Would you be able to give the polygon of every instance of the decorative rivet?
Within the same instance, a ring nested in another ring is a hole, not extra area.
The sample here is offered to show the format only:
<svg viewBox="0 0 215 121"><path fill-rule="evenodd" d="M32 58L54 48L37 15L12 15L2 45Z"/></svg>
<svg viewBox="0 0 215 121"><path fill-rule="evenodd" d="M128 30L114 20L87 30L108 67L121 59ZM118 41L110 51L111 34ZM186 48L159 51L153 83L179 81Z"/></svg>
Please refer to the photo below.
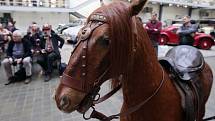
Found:
<svg viewBox="0 0 215 121"><path fill-rule="evenodd" d="M86 46L84 46L83 49L86 49Z"/></svg>
<svg viewBox="0 0 215 121"><path fill-rule="evenodd" d="M82 56L83 59L87 58L85 57L87 56Z"/></svg>
<svg viewBox="0 0 215 121"><path fill-rule="evenodd" d="M85 63L84 65L83 63L82 67L86 67Z"/></svg>
<svg viewBox="0 0 215 121"><path fill-rule="evenodd" d="M82 73L82 76L85 76L86 74L87 73Z"/></svg>

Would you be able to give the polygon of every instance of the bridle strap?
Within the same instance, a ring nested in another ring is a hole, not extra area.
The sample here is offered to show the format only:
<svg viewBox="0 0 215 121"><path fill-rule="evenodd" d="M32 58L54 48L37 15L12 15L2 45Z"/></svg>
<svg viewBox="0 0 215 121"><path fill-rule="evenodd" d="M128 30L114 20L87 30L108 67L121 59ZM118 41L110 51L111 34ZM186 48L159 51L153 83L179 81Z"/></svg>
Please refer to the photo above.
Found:
<svg viewBox="0 0 215 121"><path fill-rule="evenodd" d="M121 117L126 116L138 110L139 109L152 99L159 91L164 83L164 80L165 76L163 68L161 66L162 72L162 79L159 85L150 97L149 97L145 100L139 104L133 107L128 109L128 111L119 113L114 115L108 116L108 117L101 113L95 110L93 110L92 115L91 113L90 118L100 119L98 120L103 121L111 121L113 119L118 119L121 115Z"/></svg>
<svg viewBox="0 0 215 121"><path fill-rule="evenodd" d="M94 106L96 104L98 104L106 100L116 93L120 88L121 90L122 84L120 84L111 91L105 95L103 97L99 98L100 99L93 102Z"/></svg>
<svg viewBox="0 0 215 121"><path fill-rule="evenodd" d="M78 34L80 34L82 35L77 38L78 40L78 42L71 54L71 56L73 55L75 51L78 47L79 44L80 46L80 43L84 42L86 41L86 45L85 46L84 50L83 51L83 56L87 57L87 53L86 51L88 50L86 50L88 46L88 41L87 41L86 40L91 36L94 30L98 27L104 24L105 22L98 21L98 23L94 25L92 25L92 22L95 20L93 19L85 26L87 27L82 28L82 32ZM64 73L61 80L61 83L67 86L75 89L82 92L87 92L89 91L91 87L87 87L86 84L85 80L87 79L84 79L84 81L81 81L73 78L69 75ZM83 61L83 65L86 65L86 59L83 59L85 60L81 60ZM84 70L83 72L85 73Z"/></svg>

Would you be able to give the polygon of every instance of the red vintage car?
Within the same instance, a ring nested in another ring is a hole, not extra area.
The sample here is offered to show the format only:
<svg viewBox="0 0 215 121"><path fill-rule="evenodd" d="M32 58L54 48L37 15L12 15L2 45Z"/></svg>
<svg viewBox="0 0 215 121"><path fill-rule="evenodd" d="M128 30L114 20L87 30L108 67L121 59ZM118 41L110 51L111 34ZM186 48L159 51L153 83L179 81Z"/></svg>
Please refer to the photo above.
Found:
<svg viewBox="0 0 215 121"><path fill-rule="evenodd" d="M176 33L177 29L178 31L179 26L171 26L166 28L161 31L161 38L159 42L160 45L178 45L179 43L179 37ZM209 49L215 44L214 40L212 36L204 33L197 33L199 32L195 33L194 37L195 43L194 41L193 46L197 47L201 49Z"/></svg>

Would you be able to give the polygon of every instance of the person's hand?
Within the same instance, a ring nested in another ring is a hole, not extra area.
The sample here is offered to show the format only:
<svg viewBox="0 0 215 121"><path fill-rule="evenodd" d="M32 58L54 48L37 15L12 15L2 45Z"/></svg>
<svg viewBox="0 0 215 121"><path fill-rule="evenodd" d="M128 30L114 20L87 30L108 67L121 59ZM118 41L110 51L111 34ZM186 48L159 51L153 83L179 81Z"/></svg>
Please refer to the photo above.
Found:
<svg viewBox="0 0 215 121"><path fill-rule="evenodd" d="M195 33L191 33L191 36L194 37L195 35Z"/></svg>
<svg viewBox="0 0 215 121"><path fill-rule="evenodd" d="M176 34L179 34L181 32L177 31L176 30Z"/></svg>
<svg viewBox="0 0 215 121"><path fill-rule="evenodd" d="M32 48L31 51L32 53L36 53L35 52Z"/></svg>
<svg viewBox="0 0 215 121"><path fill-rule="evenodd" d="M34 53L39 54L41 52L38 50Z"/></svg>
<svg viewBox="0 0 215 121"><path fill-rule="evenodd" d="M43 49L42 48L41 53L45 54L47 52L45 51L47 50Z"/></svg>
<svg viewBox="0 0 215 121"><path fill-rule="evenodd" d="M22 58L21 58L14 60L18 63L16 64L20 64L22 62Z"/></svg>
<svg viewBox="0 0 215 121"><path fill-rule="evenodd" d="M11 65L13 62L13 60L10 56L9 61Z"/></svg>

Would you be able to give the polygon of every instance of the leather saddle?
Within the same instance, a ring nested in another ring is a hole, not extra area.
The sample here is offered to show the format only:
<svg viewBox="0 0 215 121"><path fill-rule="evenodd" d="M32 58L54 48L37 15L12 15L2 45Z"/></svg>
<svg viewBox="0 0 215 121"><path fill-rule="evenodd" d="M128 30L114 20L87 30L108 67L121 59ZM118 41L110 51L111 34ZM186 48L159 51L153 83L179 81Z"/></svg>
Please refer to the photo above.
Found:
<svg viewBox="0 0 215 121"><path fill-rule="evenodd" d="M168 51L165 57L159 59L159 61L161 64L162 65L172 67L173 70L178 74L179 78L186 81L187 80L191 80L195 75L199 71L204 67L204 60L203 56L199 50L194 47L185 45L181 45L171 49Z"/></svg>
<svg viewBox="0 0 215 121"><path fill-rule="evenodd" d="M202 102L203 104L203 94L201 81L199 78L199 74L204 67L205 62L203 56L199 50L194 47L185 45L181 45L173 48L169 50L165 56L165 57L159 59L160 64L169 72L170 72L169 75L172 80L181 96L182 107L184 111L185 117L184 121L194 121L197 116L199 116L200 106Z"/></svg>

